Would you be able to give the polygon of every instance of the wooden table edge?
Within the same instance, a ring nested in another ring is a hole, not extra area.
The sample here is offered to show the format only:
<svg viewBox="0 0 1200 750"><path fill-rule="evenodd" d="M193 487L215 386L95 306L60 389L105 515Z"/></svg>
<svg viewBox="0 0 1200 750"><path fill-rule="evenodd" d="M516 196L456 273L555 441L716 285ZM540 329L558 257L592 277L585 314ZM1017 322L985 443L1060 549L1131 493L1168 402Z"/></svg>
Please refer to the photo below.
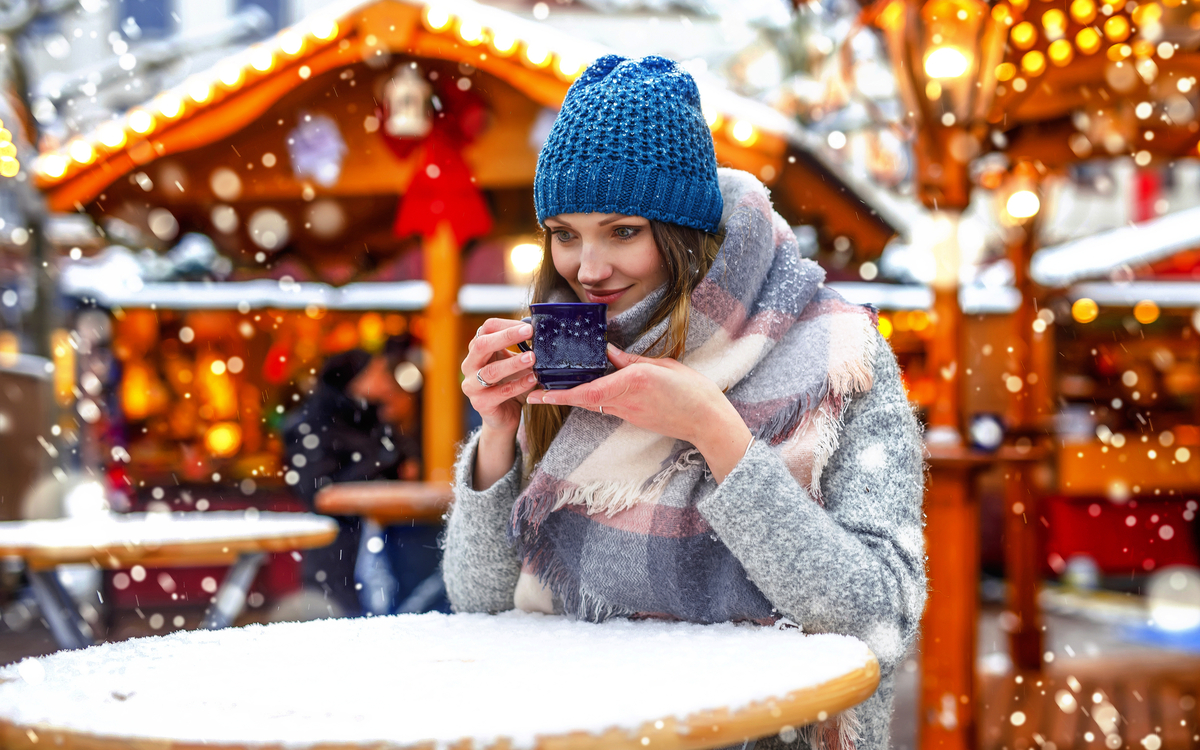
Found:
<svg viewBox="0 0 1200 750"><path fill-rule="evenodd" d="M601 733L578 732L538 737L533 750L701 750L707 748L721 748L740 743L745 739L775 735L784 726L800 727L818 720L821 712L833 716L864 701L874 693L880 681L879 663L870 652L864 666L819 685L790 692L782 698L760 701L733 712L726 709L698 712L681 721L673 718L649 722L636 730L614 728ZM41 750L46 747L62 750L286 750L301 747L291 743L239 744L89 735L41 726L21 726L0 718L0 750ZM429 741L399 746L387 742L327 743L303 746L306 750L433 750L438 744ZM475 750L470 739L447 744L453 750ZM501 739L485 748L489 750L510 750L511 741Z"/></svg>
<svg viewBox="0 0 1200 750"><path fill-rule="evenodd" d="M326 546L332 543L339 530L335 527L324 530L251 539L234 539L199 543L187 542L171 542L152 545L140 544L129 546L123 544L52 548L14 545L0 546L0 557L22 557L32 570L44 570L67 564L92 564L104 569L119 569L139 564L151 567L189 567L228 564L235 560L239 554L259 552L275 553Z"/></svg>

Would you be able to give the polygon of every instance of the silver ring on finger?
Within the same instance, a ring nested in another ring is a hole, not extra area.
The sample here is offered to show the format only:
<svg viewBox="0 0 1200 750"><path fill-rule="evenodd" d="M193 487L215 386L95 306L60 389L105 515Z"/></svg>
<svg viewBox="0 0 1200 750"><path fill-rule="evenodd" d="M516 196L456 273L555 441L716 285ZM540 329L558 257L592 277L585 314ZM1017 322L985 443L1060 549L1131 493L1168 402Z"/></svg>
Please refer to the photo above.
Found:
<svg viewBox="0 0 1200 750"><path fill-rule="evenodd" d="M601 404L598 408L600 414L604 415L604 410L602 405Z"/></svg>
<svg viewBox="0 0 1200 750"><path fill-rule="evenodd" d="M476 377L479 383L485 388L491 388L495 384L487 382L483 377L482 377L481 371L477 371Z"/></svg>

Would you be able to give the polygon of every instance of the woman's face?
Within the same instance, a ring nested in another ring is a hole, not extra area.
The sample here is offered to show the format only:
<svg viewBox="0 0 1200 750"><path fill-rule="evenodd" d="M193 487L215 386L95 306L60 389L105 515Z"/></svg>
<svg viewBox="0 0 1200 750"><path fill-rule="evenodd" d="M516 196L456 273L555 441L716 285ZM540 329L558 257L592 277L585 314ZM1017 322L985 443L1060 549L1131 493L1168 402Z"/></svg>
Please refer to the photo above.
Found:
<svg viewBox="0 0 1200 750"><path fill-rule="evenodd" d="M607 303L609 318L627 310L667 281L667 272L653 238L649 221L645 218L612 213L572 213L546 218L545 225L551 236L551 252L555 269L569 284L582 302Z"/></svg>

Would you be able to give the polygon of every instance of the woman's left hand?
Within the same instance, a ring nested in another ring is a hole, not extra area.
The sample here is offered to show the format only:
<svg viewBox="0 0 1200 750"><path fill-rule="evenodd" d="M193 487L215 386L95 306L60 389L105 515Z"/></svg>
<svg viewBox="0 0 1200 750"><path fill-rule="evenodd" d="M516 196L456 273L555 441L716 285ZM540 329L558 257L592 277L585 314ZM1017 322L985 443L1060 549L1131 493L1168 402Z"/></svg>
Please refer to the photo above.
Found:
<svg viewBox="0 0 1200 750"><path fill-rule="evenodd" d="M565 390L531 392L526 400L531 404L553 404L583 408L617 417L643 429L691 443L701 451L718 482L740 461L752 436L740 415L715 383L700 373L674 359L645 357L627 353L610 344L608 348L608 358L618 370L589 383Z"/></svg>

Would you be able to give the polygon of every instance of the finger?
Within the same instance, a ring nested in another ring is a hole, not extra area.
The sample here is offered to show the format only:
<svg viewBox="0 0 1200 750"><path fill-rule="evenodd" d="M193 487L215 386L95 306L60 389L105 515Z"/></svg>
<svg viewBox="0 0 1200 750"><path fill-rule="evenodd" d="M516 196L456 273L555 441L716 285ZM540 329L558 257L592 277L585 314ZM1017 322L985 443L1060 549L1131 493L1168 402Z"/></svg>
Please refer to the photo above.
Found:
<svg viewBox="0 0 1200 750"><path fill-rule="evenodd" d="M523 321L500 318L488 318L478 330L477 334L487 334L494 333L509 328L521 325Z"/></svg>
<svg viewBox="0 0 1200 750"><path fill-rule="evenodd" d="M627 352L610 343L607 346L606 353L610 362L619 370L638 363L670 368L678 361L671 358L648 357Z"/></svg>
<svg viewBox="0 0 1200 750"><path fill-rule="evenodd" d="M628 388L627 379L621 370L585 384L568 389L553 391L542 396L542 403L583 407L595 411L602 405L607 406L612 404L622 396Z"/></svg>
<svg viewBox="0 0 1200 750"><path fill-rule="evenodd" d="M519 342L527 340L534 334L531 325L524 323L518 323L513 326L508 326L494 332L478 334L470 343L468 357L464 361L464 375L478 370L492 359L498 353L505 352L505 356L512 356L506 350Z"/></svg>
<svg viewBox="0 0 1200 750"><path fill-rule="evenodd" d="M527 352L517 355L513 355L492 362L482 367L478 372L478 377L482 377L488 383L497 384L509 377L519 374L532 368L535 360L533 352Z"/></svg>
<svg viewBox="0 0 1200 750"><path fill-rule="evenodd" d="M508 400L522 396L537 386L537 378L532 372L524 376L515 378L488 388L477 386L470 398L473 407L482 414L492 411Z"/></svg>

